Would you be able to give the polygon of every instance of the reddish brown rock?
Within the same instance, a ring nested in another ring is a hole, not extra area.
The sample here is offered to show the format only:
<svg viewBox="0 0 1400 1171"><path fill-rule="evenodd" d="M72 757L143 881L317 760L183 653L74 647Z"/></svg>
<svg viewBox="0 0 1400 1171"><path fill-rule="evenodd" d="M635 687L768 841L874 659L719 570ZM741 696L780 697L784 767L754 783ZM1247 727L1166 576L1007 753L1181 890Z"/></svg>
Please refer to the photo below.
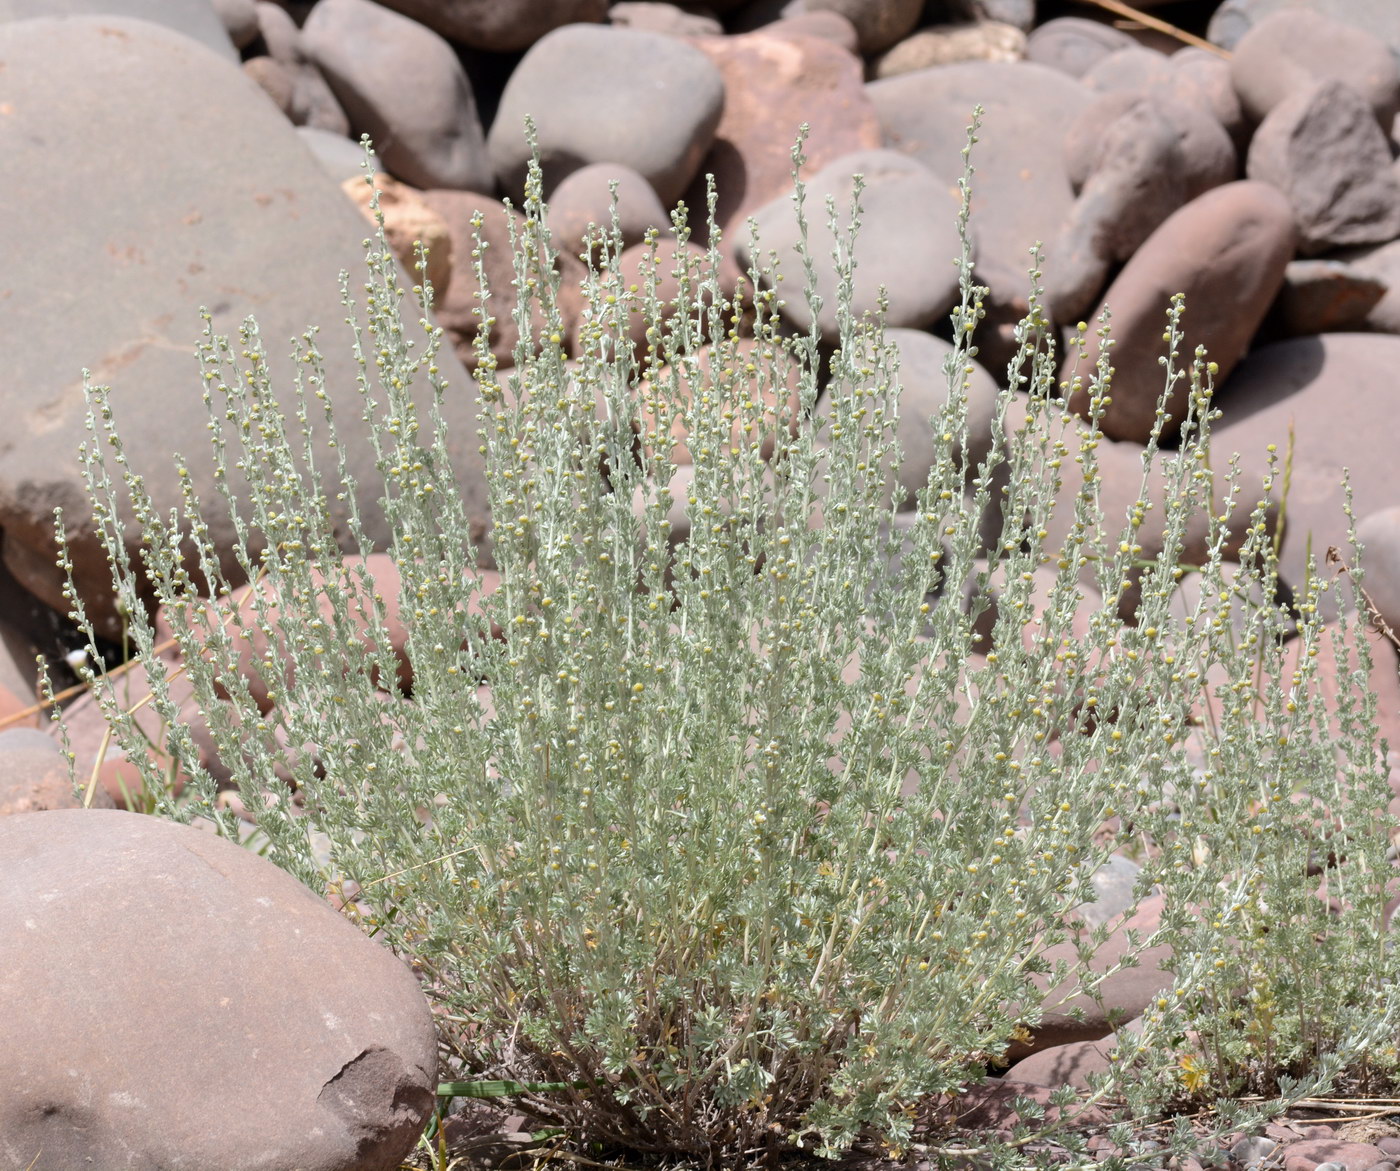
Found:
<svg viewBox="0 0 1400 1171"><path fill-rule="evenodd" d="M1287 195L1299 229L1299 248L1311 256L1335 247L1380 243L1400 237L1400 182L1392 168L1389 143L1364 100L1342 81L1324 81L1275 105L1251 140L1246 166L1248 178L1272 184Z"/></svg>
<svg viewBox="0 0 1400 1171"><path fill-rule="evenodd" d="M1169 300L1177 291L1185 294L1188 351L1203 344L1219 368L1217 384L1223 383L1244 352L1277 293L1294 246L1293 218L1286 200L1276 189L1261 182L1238 182L1218 187L1181 208L1156 230L1129 261L1102 298L1112 312L1114 380L1102 427L1108 438L1147 442L1165 385L1160 363ZM1090 330L1086 359L1078 368L1071 354L1061 368L1061 380L1068 380L1077 368L1088 378L1098 353L1098 337ZM1166 407L1171 427L1184 416L1186 390L1179 384ZM1071 407L1082 414L1087 411L1087 394L1081 391L1070 395Z"/></svg>
<svg viewBox="0 0 1400 1171"><path fill-rule="evenodd" d="M298 1167L310 1171L388 1171L409 1155L433 1109L438 1045L430 1008L411 971L290 875L233 842L161 819L110 810L64 810L0 818L0 917L14 928L0 936L0 998L27 1010L0 1015L0 1133L9 1162L36 1171L64 1171L77 1167Z"/></svg>
<svg viewBox="0 0 1400 1171"><path fill-rule="evenodd" d="M52 810L82 808L82 794L76 792L68 761L51 738L34 728L13 728L0 733L0 817ZM112 808L112 803L105 789L98 786L90 799L95 808Z"/></svg>
<svg viewBox="0 0 1400 1171"><path fill-rule="evenodd" d="M1073 1042L1048 1048L1017 1061L1006 1073L1007 1078L1034 1085L1055 1088L1064 1085L1072 1085L1079 1089L1088 1089L1089 1075L1107 1073L1113 1068L1108 1056L1116 1046L1116 1036L1111 1034L1100 1040Z"/></svg>
<svg viewBox="0 0 1400 1171"><path fill-rule="evenodd" d="M826 39L800 36L775 36L765 31L740 36L699 39L693 43L709 57L724 78L724 108L698 179L685 194L693 214L703 216L706 203L703 175L714 174L717 192L716 221L732 248L745 233L744 220L769 202L791 195L792 151L798 126L805 123L811 128L803 148L808 161L804 175L811 176L842 155L882 146L879 119L865 89L860 60Z"/></svg>
<svg viewBox="0 0 1400 1171"><path fill-rule="evenodd" d="M292 73L271 57L261 56L250 59L242 64L243 71L260 86L285 117L292 119L295 83Z"/></svg>
<svg viewBox="0 0 1400 1171"><path fill-rule="evenodd" d="M1328 332L1346 332L1363 329L1369 315L1385 296L1388 287L1384 281L1359 266L1335 259L1299 259L1287 264L1283 285L1256 338L1256 343Z"/></svg>
<svg viewBox="0 0 1400 1171"><path fill-rule="evenodd" d="M1369 1171L1385 1159L1385 1155L1378 1147L1368 1143L1350 1142L1333 1138L1312 1138L1288 1145L1285 1149L1284 1171L1312 1171L1323 1163L1338 1165L1346 1171Z"/></svg>
<svg viewBox="0 0 1400 1171"><path fill-rule="evenodd" d="M1082 982L1074 977L1047 992L1044 1013L1031 1042L1015 1045L1007 1055L1014 1062L1032 1053L1074 1042L1100 1040L1142 1013L1163 988L1170 986L1174 977L1162 966L1172 953L1171 944L1159 943L1149 948L1140 947L1134 952L1139 962L1137 967L1125 968L1106 977L1099 985L1102 1006L1076 987ZM1140 941L1145 941L1159 928L1165 896L1152 895L1142 901L1135 913L1117 922L1105 943L1096 951L1090 963L1091 971L1102 972L1118 963L1129 949L1127 931L1137 931ZM1072 971L1078 962L1076 946L1071 940L1044 949L1043 957L1051 965L1068 960ZM1036 976L1037 983L1048 986L1049 976Z"/></svg>
<svg viewBox="0 0 1400 1171"><path fill-rule="evenodd" d="M1380 127L1388 129L1400 107L1400 68L1389 46L1379 37L1308 7L1298 6L1274 11L1253 25L1237 44L1230 60L1231 77L1245 112L1254 122L1261 122L1281 102L1324 81L1339 81L1367 101Z"/></svg>
<svg viewBox="0 0 1400 1171"><path fill-rule="evenodd" d="M611 25L674 36L723 36L724 26L715 17L689 12L675 5L644 0L618 0L608 8L608 21Z"/></svg>

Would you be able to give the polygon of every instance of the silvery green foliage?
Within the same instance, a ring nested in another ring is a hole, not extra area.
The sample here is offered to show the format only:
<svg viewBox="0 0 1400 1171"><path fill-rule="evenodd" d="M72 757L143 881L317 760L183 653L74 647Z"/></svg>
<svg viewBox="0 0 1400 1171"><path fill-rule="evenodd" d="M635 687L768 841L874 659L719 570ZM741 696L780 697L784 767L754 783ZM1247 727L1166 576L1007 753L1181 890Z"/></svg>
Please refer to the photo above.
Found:
<svg viewBox="0 0 1400 1171"><path fill-rule="evenodd" d="M1192 408L1169 477L1165 550L1145 564L1135 538L1150 502L1113 518L1098 510L1095 432L1066 427L1048 328L1034 299L1000 406L1015 426L981 467L962 467L966 374L983 299L964 254L947 409L929 422L944 438L902 549L888 504L900 378L878 322L849 312L856 221L840 248L839 339L785 336L775 295L815 297L812 273L753 274L741 299L722 294L714 249L700 266L657 239L656 264L676 269L679 309L659 305L653 278L628 285L605 264L622 250L616 229L599 231L575 359L569 361L538 175L532 175L514 255L521 343L505 371L479 341L480 447L488 469L499 590L485 594L433 404L469 389L442 384L434 359L444 338L423 312L411 323L384 236L367 242L368 283L345 299L393 531L413 690L400 693L382 595L354 561L342 562L325 495L345 493L343 471L311 460L310 433L330 427L315 331L295 343L298 411L277 409L270 362L251 320L235 345L208 332L199 354L217 462L247 474L241 565L254 591L229 586L188 493L184 516L157 516L126 465L105 390L91 387L93 440L83 457L127 612L144 613L117 519L131 509L145 531L144 571L168 614L213 737L276 861L316 888L359 893L346 910L412 961L439 1006L444 1049L460 1076L514 1079L527 1109L588 1141L730 1165L794 1144L832 1155L859 1140L1002 1167L1036 1162L1029 1128L1009 1142L950 1132L948 1102L1058 1004L1046 949L1073 936L1087 960L1104 935L1077 931L1070 911L1093 897L1089 877L1112 850L1137 850L1145 865L1138 892L1166 891L1162 929L1140 943L1173 942L1176 976L1093 1099L1146 1119L1184 1101L1220 1098L1220 1133L1270 1112L1232 1107L1237 1092L1313 1094L1338 1073L1388 1075L1395 1066L1394 956L1384 945L1386 779L1369 698L1356 686L1337 717L1321 707L1310 656L1281 678L1282 610L1256 602L1236 638L1224 576L1234 498L1216 514L1224 466L1210 455L1211 370L1201 352L1182 360L1181 304L1168 314L1164 385L1187 380ZM134 619L131 633L171 732L164 749L191 781L178 801L149 762L160 813L238 830L171 703L150 628ZM1211 514L1203 601L1184 622L1170 611L1188 519ZM1273 541L1261 505L1237 554L1261 598L1275 597ZM1005 576L990 654L972 654L978 606L961 602L998 565ZM263 711L235 666L246 640L273 696ZM146 763L137 732L109 687L105 693L117 741ZM1106 599L1084 639L1072 627L1086 577ZM680 380L705 342L721 356L693 395ZM1045 545L1055 500L1076 517L1062 546ZM1050 602L1035 612L1031 570L1058 568ZM1315 645L1318 577L1303 600L1303 640ZM1118 594L1141 584L1135 624L1117 618ZM672 462L673 420L694 458L692 474ZM1097 417L1107 386L1109 349L1090 378ZM766 393L796 374L798 407ZM640 352L627 337L633 314L649 323ZM1319 830L1305 787L1337 821ZM199 603L207 587L243 607Z"/></svg>

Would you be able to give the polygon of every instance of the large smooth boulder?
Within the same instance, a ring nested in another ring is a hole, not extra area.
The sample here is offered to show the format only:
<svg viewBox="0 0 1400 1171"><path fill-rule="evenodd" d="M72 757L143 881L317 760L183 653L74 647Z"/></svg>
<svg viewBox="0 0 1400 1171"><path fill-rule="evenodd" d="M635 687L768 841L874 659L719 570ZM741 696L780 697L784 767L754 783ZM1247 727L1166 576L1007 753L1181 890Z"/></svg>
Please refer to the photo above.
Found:
<svg viewBox="0 0 1400 1171"><path fill-rule="evenodd" d="M226 60L236 62L239 56L216 8L207 0L0 0L0 23L41 18L59 18L73 16L121 17L151 22L194 39Z"/></svg>
<svg viewBox="0 0 1400 1171"><path fill-rule="evenodd" d="M1205 346L1218 368L1217 382L1223 382L1245 351L1279 290L1296 241L1293 217L1287 200L1275 188L1260 182L1237 182L1215 188L1173 213L1140 247L1106 291L1096 317L1106 305L1111 312L1114 375L1111 398L1100 425L1109 439L1147 442L1166 383L1158 358L1166 353L1163 338L1170 301L1175 293L1185 293L1186 362L1197 343ZM1071 352L1063 361L1061 380L1081 373L1087 385L1100 349L1097 331L1090 331L1084 359ZM1183 418L1189 388L1179 382L1166 406L1169 429ZM1087 390L1070 396L1071 407L1085 415L1088 409Z"/></svg>
<svg viewBox="0 0 1400 1171"><path fill-rule="evenodd" d="M675 202L693 177L712 140L724 103L724 83L719 71L705 55L682 39L624 28L578 24L555 30L535 44L510 75L488 137L489 152L502 188L514 198L521 192L532 152L524 130L527 117L535 123L546 191L576 169L597 162L622 163L643 175L667 207Z"/></svg>
<svg viewBox="0 0 1400 1171"><path fill-rule="evenodd" d="M54 551L53 509L62 505L79 589L102 635L119 634L106 556L97 538L76 452L88 435L81 371L88 367L96 384L109 384L126 457L164 515L182 499L171 452L182 452L225 569L238 585L234 527L218 505L195 347L201 336L200 305L209 307L214 331L235 336L246 315L256 314L279 401L289 413L295 405L289 340L320 324L326 391L370 542L383 547L391 535L380 504L383 487L367 437L338 273L364 274L365 222L252 80L193 41L147 23L74 17L0 25L0 101L15 111L0 121L0 151L7 160L7 203L18 211L0 221L0 298L7 308L0 316L0 412L0 515L5 563L23 584L57 609L67 610ZM437 362L450 387L444 405L456 478L478 536L486 535L486 496L475 434L475 394L471 380L449 352ZM331 501L332 516L345 543L348 503ZM143 533L132 521L124 533L134 558ZM321 442L321 467L335 467L333 455ZM244 481L231 470L232 488L246 499Z"/></svg>
<svg viewBox="0 0 1400 1171"><path fill-rule="evenodd" d="M414 186L490 190L493 174L471 85L452 47L441 37L420 24L368 0L320 0L301 32L303 47L323 73L357 131L364 131L375 141L383 165L392 175Z"/></svg>
<svg viewBox="0 0 1400 1171"><path fill-rule="evenodd" d="M1324 562L1329 545L1346 552L1348 523L1344 511L1343 468L1349 473L1357 518L1395 505L1395 370L1400 367L1400 338L1387 335L1335 333L1288 340L1256 349L1239 365L1218 399L1224 417L1213 427L1213 449L1220 454L1215 465L1223 467L1230 452L1241 453L1245 500L1254 499L1266 474L1267 445L1276 444L1278 466L1291 459L1280 560L1280 574L1296 592L1303 586L1309 549L1324 573L1330 573ZM1322 609L1327 617L1334 617L1335 607L1328 596ZM1275 500L1282 496L1282 475L1272 484Z"/></svg>
<svg viewBox="0 0 1400 1171"><path fill-rule="evenodd" d="M1207 30L1208 40L1222 48L1233 49L1252 28L1272 13L1284 10L1307 9L1367 31L1387 42L1395 52L1400 53L1400 7L1391 0L1225 0L1215 10Z"/></svg>
<svg viewBox="0 0 1400 1171"><path fill-rule="evenodd" d="M329 1171L392 1171L414 1146L435 1104L437 1045L431 1011L410 969L289 875L248 849L195 828L115 810L63 810L0 817L0 997L11 1009L0 1016L0 1166L28 1171L176 1167Z"/></svg>

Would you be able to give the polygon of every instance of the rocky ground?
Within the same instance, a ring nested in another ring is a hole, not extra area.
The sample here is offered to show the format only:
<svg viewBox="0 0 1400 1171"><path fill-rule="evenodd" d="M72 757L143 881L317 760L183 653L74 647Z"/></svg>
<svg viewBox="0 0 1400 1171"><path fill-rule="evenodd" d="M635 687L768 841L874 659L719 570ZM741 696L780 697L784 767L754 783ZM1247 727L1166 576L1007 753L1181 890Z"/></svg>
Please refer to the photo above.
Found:
<svg viewBox="0 0 1400 1171"><path fill-rule="evenodd" d="M586 225L608 219L609 181L617 180L624 238L635 246L678 199L703 208L705 173L716 176L721 249L736 279L753 216L765 246L791 261L790 146L804 121L811 192L843 197L857 171L867 179L856 309L872 308L883 285L905 376L906 486L923 481L924 419L942 400L961 147L974 103L987 111L975 159L973 231L978 279L991 287L968 443L986 445L1014 324L1027 309L1028 244L1042 241L1046 313L1062 331L1112 306L1117 374L1100 453L1106 508L1119 513L1134 496L1161 386L1157 361L1167 297L1187 294L1186 332L1219 364L1217 444L1241 452L1246 490L1263 480L1265 445L1293 446L1282 573L1298 585L1307 554L1345 543L1340 468L1349 468L1370 593L1381 618L1400 630L1400 492L1394 472L1395 371L1400 364L1400 5L1390 0L1142 0L1143 20L1113 13L1123 5L1022 0L715 0L710 5L598 0L10 0L0 4L0 258L0 722L0 814L63 808L77 803L35 700L34 654L58 661L74 645L53 552L53 508L63 506L79 587L102 634L120 633L75 454L86 433L80 369L112 385L128 455L164 509L180 498L168 455L184 451L201 497L214 495L191 357L202 303L225 334L254 312L272 352L312 322L339 323L338 270L359 271L365 225L358 134L375 139L392 242L432 244L439 316L459 356L442 361L452 385L469 388L474 339L471 216L482 209L499 322L509 320L507 195L518 201L528 153L522 122L533 116L564 276L576 278ZM102 1166L213 1166L392 1167L411 1144L434 1078L420 995L402 970L315 899L207 836L110 811L0 820L0 992L37 1010L0 1017L0 1167L70 1167L91 1156ZM1394 1171L1400 1128L1375 1119L1323 1125L1315 1116L1233 1145L1232 1165ZM1086 1017L1051 1016L1007 1078L1038 1087L1081 1081L1113 1044L1108 1020L1091 1004ZM285 1125L256 1132L193 1089L209 1083L231 1029L249 1038ZM121 804L136 776L128 761L99 759L103 724L86 700L70 707L80 774L97 776L92 805ZM452 452L468 507L486 535L485 495L466 392L447 408L461 438ZM1381 636L1372 643L1383 733L1400 745L1400 659ZM1167 977L1150 955L1106 988L1108 1007L1135 1017ZM358 417L348 346L325 340L328 380L343 425ZM1008 1079L969 1104L978 1125L997 1128ZM1103 875L1102 913L1111 916L1133 873L1127 861ZM192 981L214 996L200 1020L178 1015ZM386 537L375 499L360 500L373 538ZM505 363L517 338L505 324L490 348ZM789 325L804 330L806 307L789 297ZM1150 900L1118 932L1151 924ZM55 994L43 1005L22 995L41 983ZM228 548L232 524L214 517L215 536Z"/></svg>

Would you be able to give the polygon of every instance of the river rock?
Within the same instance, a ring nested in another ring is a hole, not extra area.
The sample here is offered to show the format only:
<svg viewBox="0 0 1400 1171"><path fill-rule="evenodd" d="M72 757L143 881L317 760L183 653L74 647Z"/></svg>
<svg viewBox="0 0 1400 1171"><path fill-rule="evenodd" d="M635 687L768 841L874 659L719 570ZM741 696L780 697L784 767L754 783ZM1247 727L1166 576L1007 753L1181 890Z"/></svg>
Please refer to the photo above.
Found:
<svg viewBox="0 0 1400 1171"><path fill-rule="evenodd" d="M1075 78L1082 78L1101 59L1119 51L1136 47L1136 43L1130 35L1101 22L1075 17L1058 17L1045 22L1031 32L1027 40L1026 56L1029 61L1063 72Z"/></svg>
<svg viewBox="0 0 1400 1171"><path fill-rule="evenodd" d="M1269 183L1285 193L1293 209L1303 252L1311 256L1335 247L1384 242L1400 237L1400 182L1392 168L1389 144L1364 99L1342 81L1325 81L1286 99L1272 109L1253 137L1245 166L1249 178Z"/></svg>
<svg viewBox="0 0 1400 1171"><path fill-rule="evenodd" d="M1277 10L1255 24L1236 46L1230 63L1232 80L1246 114L1257 123L1284 100L1324 80L1344 83L1369 103L1381 128L1388 130L1400 106L1400 64L1385 41L1357 27L1305 7Z"/></svg>
<svg viewBox="0 0 1400 1171"><path fill-rule="evenodd" d="M715 17L689 12L675 5L644 0L619 0L608 9L608 22L616 26L675 36L721 36L725 32L722 23Z"/></svg>
<svg viewBox="0 0 1400 1171"><path fill-rule="evenodd" d="M151 22L193 39L227 61L237 62L238 54L214 5L208 0L0 0L0 24L42 17L55 18L82 16L120 17Z"/></svg>
<svg viewBox="0 0 1400 1171"><path fill-rule="evenodd" d="M1393 373L1400 361L1400 338L1378 334L1336 333L1294 339L1260 347L1241 362L1218 399L1224 416L1213 428L1213 446L1223 460L1232 452L1242 453L1243 499L1255 499L1265 477L1267 444L1275 444L1281 468L1292 440L1292 470L1280 556L1281 576L1296 591L1303 585L1308 547L1320 564L1329 546L1346 547L1347 523L1343 510L1342 469L1348 468L1358 518L1394 505L1394 447L1391 430L1385 423L1393 414ZM1336 606L1326 598L1325 617L1335 616ZM1282 483L1274 483L1275 499L1281 494Z"/></svg>
<svg viewBox="0 0 1400 1171"><path fill-rule="evenodd" d="M0 317L0 348L6 355L0 402L13 426L0 437L0 512L6 563L26 587L61 611L68 610L53 550L53 508L63 505L78 586L101 635L119 634L106 555L97 538L75 453L87 434L81 370L113 386L112 401L131 469L142 474L162 516L182 499L170 453L183 452L215 546L236 586L242 575L232 552L237 535L219 503L193 350L202 330L196 307L208 305L214 331L235 335L246 314L257 313L282 408L294 409L286 340L318 322L332 332L322 339L327 391L371 542L388 542L380 479L367 437L339 289L339 271L364 272L364 221L257 86L238 69L191 40L144 22L76 17L0 25L0 102L15 106L6 126L12 197L29 211L0 225L0 254L13 258L5 285L23 291ZM457 480L480 537L485 535L485 494L475 442L471 379L446 353L438 364L455 391L444 401ZM114 201L101 183L74 180L75 157L93 174L122 174L127 195ZM81 287L94 309L76 317L69 310L72 287ZM86 105L67 100L78 91L109 112L98 126ZM62 285L30 275L32 266L66 273ZM133 521L124 534L135 557L143 534ZM229 478L237 499L246 498L247 488L236 471ZM333 518L343 526L346 504L331 503ZM175 107L198 114L171 120ZM94 231L75 234L73 223L89 224Z"/></svg>
<svg viewBox="0 0 1400 1171"><path fill-rule="evenodd" d="M924 0L804 0L804 10L811 13L827 11L835 12L851 21L856 31L860 54L870 56L883 52L912 32L918 23Z"/></svg>
<svg viewBox="0 0 1400 1171"><path fill-rule="evenodd" d="M661 235L671 234L672 227L668 213L647 181L635 171L619 164L597 163L573 172L556 187L549 200L549 226L555 248L581 258L589 225L610 230L612 222L612 185L616 183L618 223L623 248L641 242L649 230L655 229Z"/></svg>
<svg viewBox="0 0 1400 1171"><path fill-rule="evenodd" d="M1367 313L1363 328L1379 332L1400 334L1400 239L1377 246L1343 250L1335 254L1363 276L1375 280L1384 286L1386 291L1381 298Z"/></svg>
<svg viewBox="0 0 1400 1171"><path fill-rule="evenodd" d="M325 78L306 52L300 30L286 9L270 0L258 0L256 8L260 36L269 56L291 76L293 83L291 107L288 115L295 124L320 130L343 137L350 133L349 121Z"/></svg>
<svg viewBox="0 0 1400 1171"><path fill-rule="evenodd" d="M39 730L32 728L11 728L0 733L0 818L26 813L82 807L82 798L75 790L68 762L56 742ZM98 808L112 808L112 803L105 789L98 787L93 794L93 805Z"/></svg>
<svg viewBox="0 0 1400 1171"><path fill-rule="evenodd" d="M864 175L862 228L855 247L857 261L851 310L856 316L876 309L882 285L889 295L888 326L922 328L933 325L952 307L958 273L952 262L960 252L955 226L958 205L956 188L911 157L896 151L874 150L845 155L810 177L807 184L808 245L823 303L815 321L824 337L833 344L837 334L836 297L838 274L831 253L837 241L828 225L824 202L829 195L835 201L842 244L849 223L853 175ZM797 248L800 233L791 200L784 196L757 210L758 254L747 239L738 244L741 265L762 268L770 250L778 254L778 270L785 274L781 313L800 333L812 328L812 310L802 292L805 279Z"/></svg>
<svg viewBox="0 0 1400 1171"><path fill-rule="evenodd" d="M431 1012L412 972L288 874L226 839L151 817L111 810L63 810L0 818L0 905L10 929L0 942L0 995L27 1008L0 1020L0 1070L9 1089L0 1101L0 1153L15 1167L62 1171L87 1164L116 1169L191 1166L239 1169L292 1166L310 1171L390 1171L412 1150L433 1109L438 1047Z"/></svg>
<svg viewBox="0 0 1400 1171"><path fill-rule="evenodd" d="M1002 369L1013 352L1012 330L1028 308L1032 244L1052 242L1068 215L1075 196L1063 166L1061 144L1066 128L1093 99L1090 92L1066 74L1029 61L1016 63L971 62L924 70L870 83L868 87L888 143L953 181L961 172L970 111L979 104L985 109L978 144L972 149L974 217L977 279L991 288L986 320L980 325L976 339L984 366Z"/></svg>
<svg viewBox="0 0 1400 1171"><path fill-rule="evenodd" d="M886 78L920 69L969 61L1017 61L1026 57L1026 34L1013 25L990 21L965 24L943 25L918 30L875 58L870 65L875 78Z"/></svg>
<svg viewBox="0 0 1400 1171"><path fill-rule="evenodd" d="M1185 294L1186 361L1196 345L1204 345L1218 367L1217 384L1224 381L1243 354L1278 291L1294 247L1293 217L1287 202L1276 189L1262 182L1236 182L1219 187L1186 204L1157 229L1124 267L1102 298L1112 312L1114 381L1101 427L1109 438L1144 443L1149 438L1165 383L1158 357L1164 353L1163 335L1170 298L1179 291ZM1180 383L1166 407L1171 427L1183 417L1187 389ZM1078 369L1091 374L1099 345L1096 331L1089 331L1087 357ZM1070 396L1072 408L1084 414L1088 397L1082 392ZM1073 354L1062 364L1061 379L1067 380L1076 366Z"/></svg>
<svg viewBox="0 0 1400 1171"><path fill-rule="evenodd" d="M547 34L565 25L604 21L607 15L608 0L385 0L388 6L461 45L493 53L509 53L528 49Z"/></svg>
<svg viewBox="0 0 1400 1171"><path fill-rule="evenodd" d="M1392 50L1400 54L1400 9L1389 0L1225 0L1216 9L1208 26L1207 37L1212 43L1231 51L1253 26L1271 14L1286 9L1306 8L1332 19L1343 22L1371 33L1391 46Z"/></svg>
<svg viewBox="0 0 1400 1171"><path fill-rule="evenodd" d="M1319 333L1352 331L1364 328L1367 318L1388 291L1386 282L1358 266L1339 259L1301 259L1292 261L1286 266L1284 283L1256 338L1270 341Z"/></svg>
<svg viewBox="0 0 1400 1171"><path fill-rule="evenodd" d="M491 189L493 174L470 83L450 45L429 28L368 0L319 0L301 33L305 49L322 71L354 125L371 136L385 169L397 178L419 188Z"/></svg>
<svg viewBox="0 0 1400 1171"><path fill-rule="evenodd" d="M861 60L826 39L800 36L780 37L763 31L738 36L700 39L694 42L720 70L725 86L724 108L713 142L685 199L693 214L703 215L706 204L704 175L716 176L716 222L733 248L746 233L745 220L768 203L792 195L792 151L799 125L807 124L810 131L802 149L807 158L804 175L811 176L842 155L883 146L879 120L864 83Z"/></svg>
<svg viewBox="0 0 1400 1171"><path fill-rule="evenodd" d="M645 177L667 207L680 197L710 145L724 105L724 83L719 71L705 55L685 40L631 29L577 24L555 30L535 43L510 76L487 140L499 183L514 198L522 190L531 153L524 131L526 116L534 119L547 194L565 176L590 162L624 163Z"/></svg>
<svg viewBox="0 0 1400 1171"><path fill-rule="evenodd" d="M1357 523L1357 537L1365 547L1362 561L1365 568L1364 588L1383 620L1400 635L1400 504L1371 513Z"/></svg>

